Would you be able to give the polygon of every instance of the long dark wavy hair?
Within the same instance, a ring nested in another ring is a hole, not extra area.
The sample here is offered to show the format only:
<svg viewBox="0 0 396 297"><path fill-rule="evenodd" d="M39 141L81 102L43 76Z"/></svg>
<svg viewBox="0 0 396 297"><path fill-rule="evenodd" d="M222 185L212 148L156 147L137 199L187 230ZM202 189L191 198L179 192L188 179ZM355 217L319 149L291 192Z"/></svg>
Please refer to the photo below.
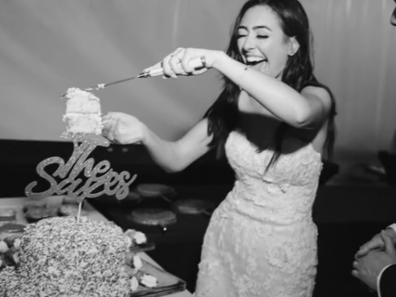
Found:
<svg viewBox="0 0 396 297"><path fill-rule="evenodd" d="M329 88L317 81L313 73L313 66L311 53L312 35L310 30L308 18L304 9L298 0L249 0L242 7L237 17L231 33L231 38L226 54L236 60L243 63L242 57L237 47L238 34L237 30L245 13L251 8L258 5L269 6L278 16L283 33L288 37L295 37L300 46L296 53L288 58L282 77L282 81L299 92L306 86L315 86L323 88L327 90L331 96L332 104L328 120L328 126L327 137L324 145L327 151L328 158L331 158L335 139L335 129L334 118L336 114L336 106L334 97ZM208 135L214 135L209 146L216 149L219 158L224 155L224 146L229 133L234 130L238 129L238 98L241 92L239 86L226 77L222 76L224 83L223 89L217 99L204 115L208 120ZM283 122L277 129L275 136L275 152L267 168L279 159L283 136L290 126Z"/></svg>

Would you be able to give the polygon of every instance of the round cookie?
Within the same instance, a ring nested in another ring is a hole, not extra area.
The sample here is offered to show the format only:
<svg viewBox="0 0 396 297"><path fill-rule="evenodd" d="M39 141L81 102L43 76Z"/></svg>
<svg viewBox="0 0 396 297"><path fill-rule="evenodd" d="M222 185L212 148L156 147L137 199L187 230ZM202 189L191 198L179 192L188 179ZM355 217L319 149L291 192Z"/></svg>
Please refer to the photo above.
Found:
<svg viewBox="0 0 396 297"><path fill-rule="evenodd" d="M165 226L176 223L177 219L175 213L171 211L166 209L154 208L139 208L132 211L130 217L134 222L145 225L156 226Z"/></svg>
<svg viewBox="0 0 396 297"><path fill-rule="evenodd" d="M181 200L177 200L173 205L173 208L178 212L185 214L200 214L204 212L204 211L213 207L213 203L204 200L198 199L179 199Z"/></svg>

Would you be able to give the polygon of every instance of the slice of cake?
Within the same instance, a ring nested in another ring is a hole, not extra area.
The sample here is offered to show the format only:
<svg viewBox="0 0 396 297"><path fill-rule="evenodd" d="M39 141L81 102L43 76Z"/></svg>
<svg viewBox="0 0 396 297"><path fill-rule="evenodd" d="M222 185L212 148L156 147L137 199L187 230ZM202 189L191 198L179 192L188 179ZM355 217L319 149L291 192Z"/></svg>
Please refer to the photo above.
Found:
<svg viewBox="0 0 396 297"><path fill-rule="evenodd" d="M67 132L74 134L79 134L77 133L86 134L93 134L100 135L102 131L103 126L101 120L101 112L100 99L93 94L89 92L76 88L69 88L65 96L67 98L66 105L66 113L62 119L67 123Z"/></svg>

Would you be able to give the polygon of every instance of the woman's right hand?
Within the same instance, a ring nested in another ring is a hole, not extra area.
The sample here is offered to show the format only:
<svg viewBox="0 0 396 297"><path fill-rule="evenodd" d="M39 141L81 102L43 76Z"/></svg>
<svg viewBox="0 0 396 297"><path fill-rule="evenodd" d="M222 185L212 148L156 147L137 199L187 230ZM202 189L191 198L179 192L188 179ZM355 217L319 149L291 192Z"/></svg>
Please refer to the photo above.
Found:
<svg viewBox="0 0 396 297"><path fill-rule="evenodd" d="M162 67L164 72L164 78L168 77L177 78L177 76L184 76L199 75L205 73L208 69L212 68L215 63L225 52L214 50L201 49L195 48L177 48L175 51L168 55L160 62L150 67L143 70L143 72L157 69ZM190 65L190 61L198 59L204 62L202 66L198 68L194 68Z"/></svg>
<svg viewBox="0 0 396 297"><path fill-rule="evenodd" d="M142 142L144 139L147 131L147 127L140 121L135 117L124 113L118 112L108 112L102 119L103 124L102 135L111 141L121 144L132 144Z"/></svg>

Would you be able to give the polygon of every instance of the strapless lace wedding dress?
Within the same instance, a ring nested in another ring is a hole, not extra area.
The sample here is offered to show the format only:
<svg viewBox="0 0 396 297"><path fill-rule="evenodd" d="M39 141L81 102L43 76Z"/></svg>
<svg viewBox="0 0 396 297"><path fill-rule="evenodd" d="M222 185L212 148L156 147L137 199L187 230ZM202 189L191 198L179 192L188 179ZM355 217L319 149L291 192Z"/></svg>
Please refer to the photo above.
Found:
<svg viewBox="0 0 396 297"><path fill-rule="evenodd" d="M312 296L316 273L317 255L317 229L312 220L312 207L315 197L322 165L321 156L311 145L295 139L286 139L283 144L282 154L276 163L265 172L266 167L273 154L273 150L257 151L257 147L247 140L243 134L235 131L230 133L226 143L226 153L230 164L236 172L236 182L232 190L214 212L204 238L195 296L200 297L308 297Z"/></svg>

